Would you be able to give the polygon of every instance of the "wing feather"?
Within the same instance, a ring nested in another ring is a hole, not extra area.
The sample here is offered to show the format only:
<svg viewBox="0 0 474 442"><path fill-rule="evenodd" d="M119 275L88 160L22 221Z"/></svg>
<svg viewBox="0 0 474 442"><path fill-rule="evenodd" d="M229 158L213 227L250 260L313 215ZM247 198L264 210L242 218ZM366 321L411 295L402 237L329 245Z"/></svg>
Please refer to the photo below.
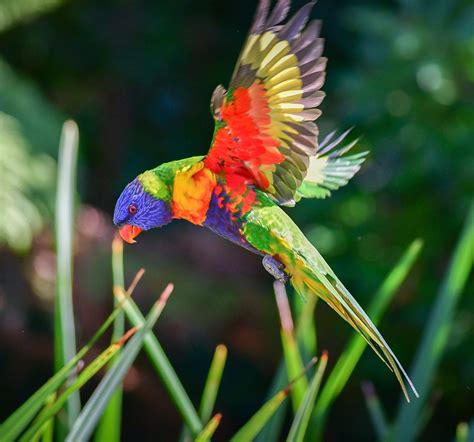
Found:
<svg viewBox="0 0 474 442"><path fill-rule="evenodd" d="M271 12L269 0L260 0L251 29L240 55L227 92L221 86L214 92L211 105L216 121L216 130L212 146L205 161L207 166L226 181L230 181L237 186L255 186L264 191L280 204L293 204L296 192L305 178L311 157L317 150L318 128L314 122L321 114L319 107L326 95L320 90L325 79L326 58L322 57L323 41L319 36L321 21L308 21L315 1L309 2L296 12L292 18L285 23L290 7L290 0L278 0Z"/></svg>

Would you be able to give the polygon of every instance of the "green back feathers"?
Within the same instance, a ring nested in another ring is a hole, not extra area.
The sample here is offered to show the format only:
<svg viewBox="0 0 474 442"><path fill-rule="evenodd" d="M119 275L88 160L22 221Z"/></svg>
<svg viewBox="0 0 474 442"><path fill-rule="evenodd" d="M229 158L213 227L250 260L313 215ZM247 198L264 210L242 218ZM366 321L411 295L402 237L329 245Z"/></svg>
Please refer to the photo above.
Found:
<svg viewBox="0 0 474 442"><path fill-rule="evenodd" d="M146 171L138 176L138 178L143 187L146 192L158 199L169 201L171 198L174 179L178 171L186 167L194 164L200 161L205 157L201 156L196 156L163 164L153 169Z"/></svg>

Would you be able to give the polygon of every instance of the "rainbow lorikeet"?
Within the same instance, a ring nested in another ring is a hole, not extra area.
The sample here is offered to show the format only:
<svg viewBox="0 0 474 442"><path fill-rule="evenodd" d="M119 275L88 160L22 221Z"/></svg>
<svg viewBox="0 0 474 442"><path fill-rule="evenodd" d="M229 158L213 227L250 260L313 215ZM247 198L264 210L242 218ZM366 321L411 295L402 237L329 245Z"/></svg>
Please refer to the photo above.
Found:
<svg viewBox="0 0 474 442"><path fill-rule="evenodd" d="M163 226L175 219L185 219L196 225L204 226L227 239L263 257L263 266L277 279L290 282L300 294L319 296L368 341L371 346L395 373L407 398L405 379L416 395L414 387L397 358L375 326L319 253L280 206L292 206L302 198L325 198L334 190L346 184L359 169L367 153L344 155L354 146L355 142L342 146L347 132L338 137L331 134L318 144L318 128L314 121L321 115L319 107L325 95L321 90L325 79L326 58L322 56L323 40L319 37L320 21L308 21L314 2L307 3L285 24L291 0L279 0L270 12L270 0L261 0L248 36L240 55L227 91L221 85L216 88L211 98L211 111L216 124L209 154L166 163L142 173L126 186L116 204L114 220L124 240L131 244L141 231Z"/></svg>

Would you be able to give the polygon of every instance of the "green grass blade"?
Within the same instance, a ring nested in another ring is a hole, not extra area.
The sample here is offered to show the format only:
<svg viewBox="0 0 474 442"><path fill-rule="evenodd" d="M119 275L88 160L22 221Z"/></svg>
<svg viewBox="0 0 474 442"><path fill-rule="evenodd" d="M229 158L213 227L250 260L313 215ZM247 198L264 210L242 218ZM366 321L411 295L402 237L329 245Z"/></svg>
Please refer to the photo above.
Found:
<svg viewBox="0 0 474 442"><path fill-rule="evenodd" d="M212 360L201 399L199 411L199 416L203 424L209 421L213 411L215 403L227 357L227 348L222 344L217 346ZM182 432L180 440L185 441L192 440L189 434L189 430L185 427ZM204 434L205 430L204 430L199 434Z"/></svg>
<svg viewBox="0 0 474 442"><path fill-rule="evenodd" d="M123 395L122 385L119 385L116 391L112 397L100 421L95 437L97 442L106 440L109 442L120 442L121 438L122 405ZM112 268L113 286L124 288L123 243L117 234L112 243ZM124 332L124 315L122 311L116 318L114 322L114 326L112 336L112 342L117 341ZM110 367L117 361L118 354L112 360ZM114 296L114 306L118 305L119 301Z"/></svg>
<svg viewBox="0 0 474 442"><path fill-rule="evenodd" d="M227 357L227 348L223 345L218 345L216 348L204 389L199 410L199 415L202 422L208 422L212 414L220 384Z"/></svg>
<svg viewBox="0 0 474 442"><path fill-rule="evenodd" d="M312 417L312 428L316 428L320 439L324 429L324 425L331 405L340 393L346 384L364 351L367 346L366 341L359 334L354 334L340 357L337 361L326 382L316 403ZM406 278L420 254L423 244L421 240L416 239L409 246L398 262L385 279L380 287L377 291L368 309L368 314L375 325L378 325L390 302Z"/></svg>
<svg viewBox="0 0 474 442"><path fill-rule="evenodd" d="M315 319L315 310L318 298L315 296L309 296L306 300L301 296L295 296L294 305L295 305L297 321L296 322L296 335L303 357L307 357L309 358L317 352L317 337Z"/></svg>
<svg viewBox="0 0 474 442"><path fill-rule="evenodd" d="M461 422L457 425L456 432L456 436L455 441L458 442L472 442L474 439L474 421L472 421L468 424L467 422Z"/></svg>
<svg viewBox="0 0 474 442"><path fill-rule="evenodd" d="M20 442L27 442L31 440L38 431L40 431L44 424L62 409L69 397L76 392L97 373L100 369L104 367L119 350L125 342L136 330L136 328L134 328L118 341L111 345L96 358L82 371L74 382L66 388L52 405L45 408L45 412L40 414L33 424L20 439Z"/></svg>
<svg viewBox="0 0 474 442"><path fill-rule="evenodd" d="M301 354L306 359L315 354L317 349L317 338L314 314L317 301L317 297L309 297L305 300L300 296L296 296L294 301L297 318L296 325L296 337ZM258 435L256 439L257 442L275 442L279 440L287 410L288 405L285 401L277 410L263 429ZM288 381L285 360L282 359L274 376L267 399L269 399L285 386Z"/></svg>
<svg viewBox="0 0 474 442"><path fill-rule="evenodd" d="M327 364L328 357L326 352L324 352L320 360L316 372L306 393L302 403L292 423L287 440L289 442L303 442L304 440L307 429L316 398Z"/></svg>
<svg viewBox="0 0 474 442"><path fill-rule="evenodd" d="M378 440L383 440L387 433L388 427L386 417L379 399L376 393L375 388L372 383L367 382L362 385L362 388L368 411Z"/></svg>
<svg viewBox="0 0 474 442"><path fill-rule="evenodd" d="M115 318L121 311L122 305L115 308L99 329L90 340L68 364L62 368L39 389L12 414L4 422L0 427L0 441L5 442L16 440L18 435L22 433L44 404L48 397L60 387L78 363L87 353L113 322Z"/></svg>
<svg viewBox="0 0 474 442"><path fill-rule="evenodd" d="M455 310L473 265L474 251L474 204L472 204L462 233L430 314L427 326L425 328L421 343L417 352L411 373L411 378L418 390L420 398L411 404L401 403L393 429L392 438L396 441L411 441L418 432L419 419L424 405L427 399L436 369L439 364L442 354L447 344Z"/></svg>
<svg viewBox="0 0 474 442"><path fill-rule="evenodd" d="M261 430L269 419L274 413L289 394L289 390L286 389L279 392L262 406L252 417L231 439L232 442L247 442L253 440Z"/></svg>
<svg viewBox="0 0 474 442"><path fill-rule="evenodd" d="M145 338L152 329L162 312L166 304L167 300L173 289L173 285L169 284L158 300L154 305L147 316L145 323L125 347L116 363L106 374L98 386L95 390L79 415L66 439L66 442L73 442L77 441L88 440L109 401L117 387L121 383L137 356L143 346Z"/></svg>
<svg viewBox="0 0 474 442"><path fill-rule="evenodd" d="M144 344L146 352L152 364L156 370L166 388L192 434L196 436L202 431L203 427L197 412L166 355L157 338L152 332L146 336ZM129 321L134 325L141 325L144 321L143 316L138 308L132 299L128 299L124 304L124 311ZM115 294L121 301L125 299L125 295L122 290L116 290Z"/></svg>
<svg viewBox="0 0 474 442"><path fill-rule="evenodd" d="M306 377L306 373L315 363L317 358L312 358L305 368L283 389L279 391L262 406L238 432L231 438L231 442L244 442L253 441L278 409L294 387L302 377Z"/></svg>
<svg viewBox="0 0 474 442"><path fill-rule="evenodd" d="M456 442L469 442L468 435L469 437L469 427L467 423L466 422L462 422L457 425L456 432L456 439L455 437Z"/></svg>
<svg viewBox="0 0 474 442"><path fill-rule="evenodd" d="M256 442L275 442L279 440L281 431L283 426L288 406L288 402L284 401L276 411L256 438ZM286 367L283 360L281 361L274 376L267 400L273 396L287 384L288 380L286 372Z"/></svg>
<svg viewBox="0 0 474 442"><path fill-rule="evenodd" d="M222 416L221 414L216 414L208 423L204 428L200 434L195 438L195 442L207 442L211 440L211 438L215 432L221 420Z"/></svg>
<svg viewBox="0 0 474 442"><path fill-rule="evenodd" d="M53 442L54 432L54 417L53 417L46 421L36 434L31 438L32 442L36 442L40 441L45 442ZM48 408L50 408L54 403L56 399L56 394L54 393L47 398L43 412L47 412Z"/></svg>
<svg viewBox="0 0 474 442"><path fill-rule="evenodd" d="M288 378L295 378L300 373L304 371L304 366L297 341L294 332L293 322L285 287L283 283L279 281L274 281L274 287L275 295L281 322L281 336L283 349L287 371ZM307 377L304 374L295 384L291 394L293 408L296 413L302 401L308 387Z"/></svg>
<svg viewBox="0 0 474 442"><path fill-rule="evenodd" d="M55 307L55 326L54 330L55 346L55 367L57 371L73 358L76 353L76 344L72 296L73 272L73 256L74 212L75 190L79 134L76 123L70 120L64 123L61 137L58 162L58 172L56 206L56 217L55 221L56 233L57 273ZM69 398L66 410L66 420L58 422L59 428L70 428L80 410L80 395L76 393Z"/></svg>

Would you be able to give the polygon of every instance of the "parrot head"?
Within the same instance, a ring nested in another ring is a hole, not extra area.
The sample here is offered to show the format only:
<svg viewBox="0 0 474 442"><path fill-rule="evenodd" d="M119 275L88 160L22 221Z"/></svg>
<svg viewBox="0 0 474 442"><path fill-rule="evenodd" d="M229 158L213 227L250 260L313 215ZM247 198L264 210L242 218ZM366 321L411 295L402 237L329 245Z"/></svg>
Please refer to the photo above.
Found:
<svg viewBox="0 0 474 442"><path fill-rule="evenodd" d="M137 236L143 231L162 226L172 221L172 213L169 201L170 192L166 184L151 172L146 172L136 178L125 187L117 201L114 212L113 222L119 228L119 232L123 240L129 243L134 243Z"/></svg>

